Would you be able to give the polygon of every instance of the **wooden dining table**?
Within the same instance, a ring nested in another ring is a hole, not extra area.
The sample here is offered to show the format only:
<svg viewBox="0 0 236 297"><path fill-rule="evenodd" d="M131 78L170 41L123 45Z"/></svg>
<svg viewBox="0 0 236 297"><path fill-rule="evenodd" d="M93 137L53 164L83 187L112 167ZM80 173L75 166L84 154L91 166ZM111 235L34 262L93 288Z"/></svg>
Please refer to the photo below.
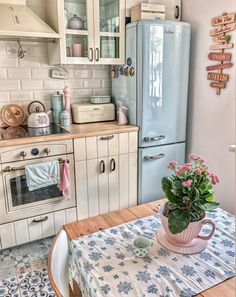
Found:
<svg viewBox="0 0 236 297"><path fill-rule="evenodd" d="M159 212L159 207L167 200L163 199L140 205L131 207L117 211L97 216L82 220L76 221L76 222L64 225L64 228L70 240L96 232L125 223L142 218L155 214ZM199 294L195 295L197 297L235 297L235 276L222 282ZM80 296L78 292L77 296Z"/></svg>

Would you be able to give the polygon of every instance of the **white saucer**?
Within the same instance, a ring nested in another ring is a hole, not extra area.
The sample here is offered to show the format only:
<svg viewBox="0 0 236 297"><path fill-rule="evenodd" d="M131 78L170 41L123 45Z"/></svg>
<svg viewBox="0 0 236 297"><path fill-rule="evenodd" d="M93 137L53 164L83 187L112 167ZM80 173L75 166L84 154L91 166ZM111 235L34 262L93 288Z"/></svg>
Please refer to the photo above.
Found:
<svg viewBox="0 0 236 297"><path fill-rule="evenodd" d="M157 239L162 246L171 251L181 254L195 254L200 252L206 248L208 243L208 241L207 240L203 240L198 238L194 240L194 245L193 243L188 246L177 246L170 242L166 239L165 234L163 230L159 230L157 234Z"/></svg>

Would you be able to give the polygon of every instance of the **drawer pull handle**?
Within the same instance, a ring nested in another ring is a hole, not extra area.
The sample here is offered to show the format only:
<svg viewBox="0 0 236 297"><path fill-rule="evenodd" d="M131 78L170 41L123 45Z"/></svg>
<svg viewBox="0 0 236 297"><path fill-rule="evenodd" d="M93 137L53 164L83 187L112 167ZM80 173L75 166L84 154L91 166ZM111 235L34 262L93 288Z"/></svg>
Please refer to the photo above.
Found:
<svg viewBox="0 0 236 297"><path fill-rule="evenodd" d="M100 57L99 48L96 48L95 51L95 61L98 62Z"/></svg>
<svg viewBox="0 0 236 297"><path fill-rule="evenodd" d="M112 158L110 162L110 171L113 172L116 170L116 163L114 159Z"/></svg>
<svg viewBox="0 0 236 297"><path fill-rule="evenodd" d="M32 223L33 222L34 223L38 223L43 222L47 220L48 220L48 216L43 217L45 218L39 219L33 219Z"/></svg>
<svg viewBox="0 0 236 297"><path fill-rule="evenodd" d="M25 151L21 151L23 152L20 152L20 157L24 158L22 159L24 160L26 158L27 154Z"/></svg>
<svg viewBox="0 0 236 297"><path fill-rule="evenodd" d="M99 170L100 170L100 174L104 173L105 171L105 163L102 159L102 161L100 161Z"/></svg>
<svg viewBox="0 0 236 297"><path fill-rule="evenodd" d="M93 48L90 48L89 51L89 61L92 62L93 60Z"/></svg>
<svg viewBox="0 0 236 297"><path fill-rule="evenodd" d="M144 156L144 160L150 161L155 160L161 159L161 158L165 157L165 154L157 154L159 155L149 156Z"/></svg>
<svg viewBox="0 0 236 297"><path fill-rule="evenodd" d="M144 141L149 142L161 140L165 139L165 135L158 135L160 136L152 137L146 137L145 136Z"/></svg>
<svg viewBox="0 0 236 297"><path fill-rule="evenodd" d="M101 136L100 140L110 140L114 138L114 135L110 135L112 136L102 137Z"/></svg>

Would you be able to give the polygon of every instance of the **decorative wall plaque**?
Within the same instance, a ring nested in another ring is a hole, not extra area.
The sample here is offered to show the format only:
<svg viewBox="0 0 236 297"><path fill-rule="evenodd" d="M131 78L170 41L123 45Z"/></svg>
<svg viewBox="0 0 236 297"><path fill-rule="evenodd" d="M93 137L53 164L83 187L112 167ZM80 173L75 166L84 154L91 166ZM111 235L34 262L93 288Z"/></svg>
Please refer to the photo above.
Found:
<svg viewBox="0 0 236 297"><path fill-rule="evenodd" d="M230 31L235 30L236 26L235 22L236 22L236 13L223 13L222 16L219 16L212 18L211 23L213 29L210 30L210 35L212 38L213 43L210 47L211 52L208 55L208 59L212 61L216 61L216 64L207 66L206 69L208 71L207 79L212 81L210 84L211 87L216 88L216 94L220 95L222 89L226 87L226 83L229 79L229 75L224 73L222 71L233 66L233 63L231 62L232 54L227 51L231 50L235 45L231 42L230 42L232 37ZM217 72L211 72L215 70Z"/></svg>

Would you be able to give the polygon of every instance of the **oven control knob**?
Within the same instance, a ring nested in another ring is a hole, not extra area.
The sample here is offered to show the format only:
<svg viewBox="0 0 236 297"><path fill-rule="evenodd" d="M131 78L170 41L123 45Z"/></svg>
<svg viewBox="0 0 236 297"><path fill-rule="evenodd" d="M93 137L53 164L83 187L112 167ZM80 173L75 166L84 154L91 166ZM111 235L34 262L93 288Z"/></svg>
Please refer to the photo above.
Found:
<svg viewBox="0 0 236 297"><path fill-rule="evenodd" d="M45 154L49 155L50 151L50 149L49 148L45 148L44 151Z"/></svg>
<svg viewBox="0 0 236 297"><path fill-rule="evenodd" d="M39 150L36 148L35 148L31 150L31 154L34 156L37 156L39 154Z"/></svg>
<svg viewBox="0 0 236 297"><path fill-rule="evenodd" d="M21 151L23 152L20 152L20 158L21 156L24 160L25 158L27 155L27 153L25 151Z"/></svg>

